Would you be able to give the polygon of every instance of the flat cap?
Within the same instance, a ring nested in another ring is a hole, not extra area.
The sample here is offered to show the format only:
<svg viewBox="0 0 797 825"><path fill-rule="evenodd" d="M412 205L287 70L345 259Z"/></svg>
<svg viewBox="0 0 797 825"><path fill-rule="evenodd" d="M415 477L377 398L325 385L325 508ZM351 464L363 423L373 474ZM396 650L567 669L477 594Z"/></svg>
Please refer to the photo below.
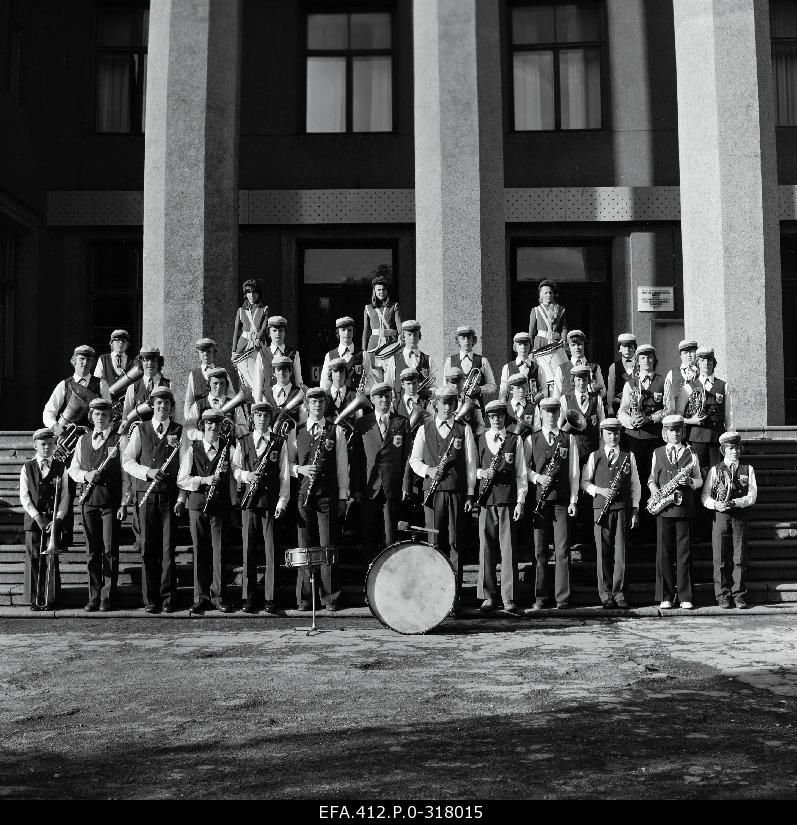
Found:
<svg viewBox="0 0 797 825"><path fill-rule="evenodd" d="M274 408L270 403L262 399L261 401L253 403L251 406L251 412L260 411L272 412Z"/></svg>
<svg viewBox="0 0 797 825"><path fill-rule="evenodd" d="M91 400L89 406L90 410L110 410L112 407L112 403L106 399L100 398L95 398Z"/></svg>
<svg viewBox="0 0 797 825"><path fill-rule="evenodd" d="M435 396L439 399L456 399L458 396L457 391L452 387L448 385L443 386L439 387L435 390Z"/></svg>
<svg viewBox="0 0 797 825"><path fill-rule="evenodd" d="M353 318L349 316L346 316L336 319L336 328L355 327L355 322Z"/></svg>
<svg viewBox="0 0 797 825"><path fill-rule="evenodd" d="M419 378L419 374L416 368L411 367L407 367L401 371L400 376L400 381L409 380L414 380Z"/></svg>
<svg viewBox="0 0 797 825"><path fill-rule="evenodd" d="M528 332L519 332L514 335L513 339L513 343L531 343L531 337Z"/></svg>
<svg viewBox="0 0 797 825"><path fill-rule="evenodd" d="M561 409L561 404L559 399L550 397L546 397L541 400L538 406L543 409L552 410Z"/></svg>
<svg viewBox="0 0 797 825"><path fill-rule="evenodd" d="M345 370L347 365L345 359L341 358L334 358L329 361L328 365L328 369L332 371Z"/></svg>
<svg viewBox="0 0 797 825"><path fill-rule="evenodd" d="M369 396L379 395L394 391L392 385L387 382L377 382L370 388L369 392Z"/></svg>
<svg viewBox="0 0 797 825"><path fill-rule="evenodd" d="M589 378L591 374L591 371L589 367L585 365L580 365L571 368L571 376L576 377Z"/></svg>
<svg viewBox="0 0 797 825"><path fill-rule="evenodd" d="M506 403L496 399L489 402L485 405L485 411L487 414L492 413L506 413L507 409Z"/></svg>
<svg viewBox="0 0 797 825"><path fill-rule="evenodd" d="M389 281L386 277L382 275L378 275L372 279L371 283L372 287L379 285L389 286Z"/></svg>
<svg viewBox="0 0 797 825"><path fill-rule="evenodd" d="M685 424L683 415L673 414L664 417L662 421L662 426L668 428L672 428L682 426Z"/></svg>
<svg viewBox="0 0 797 825"><path fill-rule="evenodd" d="M268 318L267 324L269 328L273 327L276 328L287 327L288 323L286 318L282 316L275 315Z"/></svg>
<svg viewBox="0 0 797 825"><path fill-rule="evenodd" d="M96 354L95 350L89 345L78 345L74 350L73 356L77 356L80 355L86 357L95 358Z"/></svg>
<svg viewBox="0 0 797 825"><path fill-rule="evenodd" d="M636 337L631 333L625 333L618 334L617 343L621 345L636 344Z"/></svg>
<svg viewBox="0 0 797 825"><path fill-rule="evenodd" d="M156 357L160 356L160 349L156 347L148 346L142 346L139 352L139 356L144 357Z"/></svg>
<svg viewBox="0 0 797 825"><path fill-rule="evenodd" d="M586 335L582 330L576 329L568 331L567 338L568 341L575 340L586 340Z"/></svg>
<svg viewBox="0 0 797 825"><path fill-rule="evenodd" d="M458 326L456 332L456 336L476 335L476 331L472 326L468 325L464 325L462 326Z"/></svg>
<svg viewBox="0 0 797 825"><path fill-rule="evenodd" d="M41 428L36 430L33 434L32 438L34 441L55 438L55 435L52 429L48 428Z"/></svg>
<svg viewBox="0 0 797 825"><path fill-rule="evenodd" d="M224 378L226 381L228 378L227 370L223 367L215 367L207 371L207 379L209 380L212 378Z"/></svg>
<svg viewBox="0 0 797 825"><path fill-rule="evenodd" d="M421 325L420 322L414 319L410 319L402 322L401 328L402 332L405 331L417 331L421 329Z"/></svg>
<svg viewBox="0 0 797 825"><path fill-rule="evenodd" d="M715 358L715 353L713 347L705 346L697 348L696 355L699 358Z"/></svg>
<svg viewBox="0 0 797 825"><path fill-rule="evenodd" d="M281 355L274 358L272 362L272 369L291 369L293 366L293 362L288 356Z"/></svg>
<svg viewBox="0 0 797 825"><path fill-rule="evenodd" d="M128 331L121 329L116 329L111 333L110 340L118 339L121 340L129 340L130 337Z"/></svg>
<svg viewBox="0 0 797 825"><path fill-rule="evenodd" d="M211 407L203 411L201 418L204 421L220 421L224 419L224 413L219 409Z"/></svg>
<svg viewBox="0 0 797 825"><path fill-rule="evenodd" d="M613 417L609 417L600 422L599 429L609 429L616 430L622 428L622 424L618 419Z"/></svg>
<svg viewBox="0 0 797 825"><path fill-rule="evenodd" d="M646 354L651 355L657 354L654 346L650 344L642 344L637 348L636 353L638 355L642 355Z"/></svg>
<svg viewBox="0 0 797 825"><path fill-rule="evenodd" d="M719 444L732 444L741 445L742 438L740 433L736 431L728 431L719 435Z"/></svg>
<svg viewBox="0 0 797 825"><path fill-rule="evenodd" d="M678 347L679 351L697 349L698 345L697 341L692 339L685 339L680 341Z"/></svg>
<svg viewBox="0 0 797 825"><path fill-rule="evenodd" d="M316 398L322 399L326 398L326 392L320 387L310 387L306 392L305 398L308 400Z"/></svg>
<svg viewBox="0 0 797 825"><path fill-rule="evenodd" d="M212 348L218 348L215 340L211 338L207 337L203 337L198 340L195 345L196 349L201 351L206 350Z"/></svg>
<svg viewBox="0 0 797 825"><path fill-rule="evenodd" d="M528 384L528 380L526 376L522 373L518 372L510 376L507 381L507 386L525 386Z"/></svg>
<svg viewBox="0 0 797 825"><path fill-rule="evenodd" d="M175 402L174 396L170 388L166 386L161 385L156 387L152 390L150 395L152 399L163 398L170 399L173 405Z"/></svg>
<svg viewBox="0 0 797 825"><path fill-rule="evenodd" d="M455 381L465 377L464 371L458 366L449 366L445 371L445 380Z"/></svg>

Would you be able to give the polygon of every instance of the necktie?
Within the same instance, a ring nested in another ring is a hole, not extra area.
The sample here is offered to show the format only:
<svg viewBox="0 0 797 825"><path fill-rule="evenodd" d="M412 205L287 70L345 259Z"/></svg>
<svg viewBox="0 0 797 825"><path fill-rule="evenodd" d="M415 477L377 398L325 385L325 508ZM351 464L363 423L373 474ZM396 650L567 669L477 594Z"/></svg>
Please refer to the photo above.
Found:
<svg viewBox="0 0 797 825"><path fill-rule="evenodd" d="M261 433L256 448L258 454L262 453L266 443L265 435L264 437Z"/></svg>
<svg viewBox="0 0 797 825"><path fill-rule="evenodd" d="M613 465L616 460L617 456L617 451L613 449L609 451L609 462L610 466Z"/></svg>
<svg viewBox="0 0 797 825"><path fill-rule="evenodd" d="M496 433L494 440L495 452L497 453L502 445L504 440L500 433Z"/></svg>
<svg viewBox="0 0 797 825"><path fill-rule="evenodd" d="M410 412L411 414L414 405L413 398L409 397L405 399L405 404L407 408L408 412Z"/></svg>
<svg viewBox="0 0 797 825"><path fill-rule="evenodd" d="M103 439L103 433L101 432L95 432L93 435L93 443L100 443Z"/></svg>
<svg viewBox="0 0 797 825"><path fill-rule="evenodd" d="M153 388L153 379L149 378L146 381L146 386L147 392L151 394L151 392Z"/></svg>
<svg viewBox="0 0 797 825"><path fill-rule="evenodd" d="M281 406L283 405L285 398L285 392L284 388L280 388L278 392L277 401L277 403Z"/></svg>
<svg viewBox="0 0 797 825"><path fill-rule="evenodd" d="M160 423L157 428L157 432L160 437L163 433L164 427L163 423Z"/></svg>
<svg viewBox="0 0 797 825"><path fill-rule="evenodd" d="M313 439L317 438L319 426L316 422L312 426L311 431L311 435Z"/></svg>
<svg viewBox="0 0 797 825"><path fill-rule="evenodd" d="M121 369L121 355L117 355L116 358L116 367L119 369Z"/></svg>
<svg viewBox="0 0 797 825"><path fill-rule="evenodd" d="M646 376L643 376L641 381L642 387L646 390L648 389L650 385L651 379L649 375L644 375Z"/></svg>
<svg viewBox="0 0 797 825"><path fill-rule="evenodd" d="M345 389L342 388L337 391L337 395L338 405L339 407L342 403L344 399Z"/></svg>
<svg viewBox="0 0 797 825"><path fill-rule="evenodd" d="M585 394L581 394L580 399L580 403L582 408L586 406L587 402L587 397Z"/></svg>
<svg viewBox="0 0 797 825"><path fill-rule="evenodd" d="M520 402L516 402L515 406L516 416L519 419L522 415L523 410L523 406Z"/></svg>
<svg viewBox="0 0 797 825"><path fill-rule="evenodd" d="M344 349L342 356L347 363L351 358L351 353L348 347Z"/></svg>
<svg viewBox="0 0 797 825"><path fill-rule="evenodd" d="M212 444L210 444L207 451L208 458L212 460L214 458L216 451L216 447Z"/></svg>
<svg viewBox="0 0 797 825"><path fill-rule="evenodd" d="M668 449L668 457L671 464L676 464L676 447L672 447Z"/></svg>
<svg viewBox="0 0 797 825"><path fill-rule="evenodd" d="M50 468L50 461L46 459L45 458L42 462L41 468L42 474L46 476L49 472Z"/></svg>
<svg viewBox="0 0 797 825"><path fill-rule="evenodd" d="M383 441L385 439L386 431L386 423L384 417L380 416L378 421L381 437Z"/></svg>

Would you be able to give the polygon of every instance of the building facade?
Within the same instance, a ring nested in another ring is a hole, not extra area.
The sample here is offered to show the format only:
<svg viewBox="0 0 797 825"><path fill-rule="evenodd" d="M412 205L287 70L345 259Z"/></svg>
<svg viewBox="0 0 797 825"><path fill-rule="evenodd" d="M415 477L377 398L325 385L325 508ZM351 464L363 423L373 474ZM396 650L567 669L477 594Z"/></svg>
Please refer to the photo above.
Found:
<svg viewBox="0 0 797 825"><path fill-rule="evenodd" d="M572 326L586 330L592 357L608 366L620 331L654 343L668 368L684 334L716 347L719 374L731 383L737 424L749 427L797 423L797 4L788 0L517 0L315 0L155 0L143 2L0 0L0 36L7 58L0 71L0 320L0 427L33 429L52 386L69 372L68 355L83 341L105 351L112 328L129 328L134 351L142 342L161 346L178 390L195 359L193 341L212 335L228 360L241 283L261 277L268 306L288 318L291 342L300 345L309 383L314 383L340 314L361 320L373 273L389 273L404 316L424 322L424 348L442 361L461 322L475 325L483 351L499 364L509 356L512 333L526 328L542 277L556 278Z"/></svg>

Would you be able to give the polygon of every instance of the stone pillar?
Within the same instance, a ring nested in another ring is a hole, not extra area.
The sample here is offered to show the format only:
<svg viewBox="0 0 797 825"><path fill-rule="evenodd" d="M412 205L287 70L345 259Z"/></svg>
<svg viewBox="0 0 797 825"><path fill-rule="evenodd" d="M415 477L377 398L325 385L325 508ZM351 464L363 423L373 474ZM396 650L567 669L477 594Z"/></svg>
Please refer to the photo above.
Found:
<svg viewBox="0 0 797 825"><path fill-rule="evenodd" d="M238 141L240 58L240 0L152 0L150 11L148 79L145 136L143 283L143 341L160 347L167 362L163 372L172 379L179 411L182 407L188 371L198 363L194 342L205 335L214 338L219 344L219 361L228 366L234 316L238 293Z"/></svg>
<svg viewBox="0 0 797 825"><path fill-rule="evenodd" d="M509 331L505 241L501 61L498 0L413 0L416 239L416 315L423 325L422 349L430 353L440 369L446 354L456 350L455 331L458 325L471 323L479 335L482 352L500 366L508 349Z"/></svg>
<svg viewBox="0 0 797 825"><path fill-rule="evenodd" d="M783 350L774 104L767 0L673 0L676 45L685 319L686 335L714 347L718 358L718 375L729 380L734 407L734 425L746 427L784 424Z"/></svg>

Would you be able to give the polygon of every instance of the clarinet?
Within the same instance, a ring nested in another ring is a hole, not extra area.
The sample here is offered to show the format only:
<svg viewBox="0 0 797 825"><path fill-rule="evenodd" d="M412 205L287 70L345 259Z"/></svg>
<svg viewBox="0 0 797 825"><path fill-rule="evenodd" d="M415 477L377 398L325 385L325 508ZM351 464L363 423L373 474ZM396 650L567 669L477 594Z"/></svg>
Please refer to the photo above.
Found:
<svg viewBox="0 0 797 825"><path fill-rule="evenodd" d="M207 493L205 503L202 512L207 513L209 507L213 502L218 492L218 487L222 476L227 471L229 464L229 460L228 456L231 437L226 437L224 445L221 449L216 468L212 478L212 481Z"/></svg>
<svg viewBox="0 0 797 825"><path fill-rule="evenodd" d="M600 524L603 520L611 507L617 499L622 479L628 465L630 465L630 455L626 455L622 464L613 478L610 487L610 495L606 499L598 517L595 524Z"/></svg>
<svg viewBox="0 0 797 825"><path fill-rule="evenodd" d="M322 432L311 462L311 466L320 469L324 462L323 446L324 442L324 434ZM315 478L311 477L305 496L303 506L306 508L314 491L315 483Z"/></svg>
<svg viewBox="0 0 797 825"><path fill-rule="evenodd" d="M553 452L542 474L551 478L551 482L547 485L541 487L534 509L534 514L539 515L542 511L544 505L548 495L558 473L561 462L559 450L563 431L560 429L553 447Z"/></svg>
<svg viewBox="0 0 797 825"><path fill-rule="evenodd" d="M166 470L179 452L180 446L179 440L182 429L182 426L180 429L180 433L177 433L178 443L171 452L159 469L160 472L165 472ZM156 478L151 483L144 494L138 506L141 509L160 480Z"/></svg>
<svg viewBox="0 0 797 825"><path fill-rule="evenodd" d="M427 507L432 507L433 498L443 477L436 475L446 465L452 449L453 449L454 439L452 436L437 466L435 475L423 501L423 505Z"/></svg>
<svg viewBox="0 0 797 825"><path fill-rule="evenodd" d="M495 484L495 475L493 478L484 485L477 500L477 506L480 508L485 506ZM500 445L488 468L491 471L495 472L497 467L503 456L501 448L505 445L505 440Z"/></svg>
<svg viewBox="0 0 797 825"><path fill-rule="evenodd" d="M82 493L78 500L78 504L83 505L91 495L98 484L97 480L110 461L119 453L119 440L108 453L106 457L97 469L94 480L86 484Z"/></svg>

